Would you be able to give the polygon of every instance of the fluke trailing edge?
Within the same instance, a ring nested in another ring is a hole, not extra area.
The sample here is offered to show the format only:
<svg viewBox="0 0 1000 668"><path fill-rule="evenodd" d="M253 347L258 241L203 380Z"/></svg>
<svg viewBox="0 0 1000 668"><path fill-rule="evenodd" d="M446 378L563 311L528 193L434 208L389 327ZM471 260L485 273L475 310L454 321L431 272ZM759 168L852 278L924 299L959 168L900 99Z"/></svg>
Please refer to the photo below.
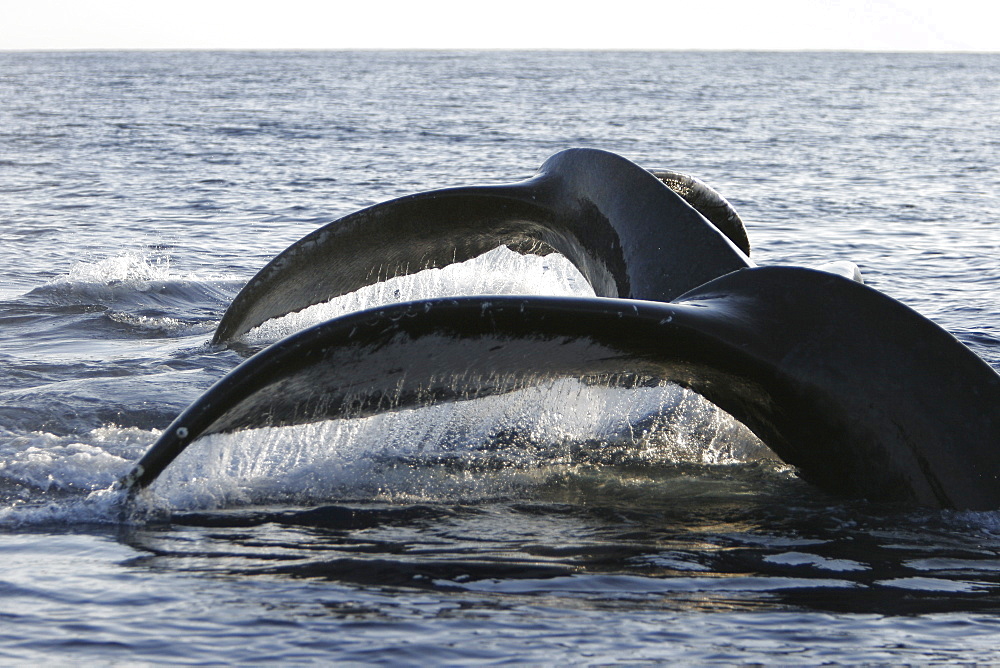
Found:
<svg viewBox="0 0 1000 668"><path fill-rule="evenodd" d="M469 259L504 244L522 253L560 252L578 267L600 298L477 296L396 304L336 318L286 338L247 360L182 412L121 483L132 492L150 484L181 451L200 436L266 426L299 424L329 418L363 416L440 401L458 401L507 392L558 377L610 379L639 376L670 380L699 393L741 421L804 478L833 493L918 506L1000 509L1000 375L947 332L902 304L846 276L796 267L753 267L743 223L724 199L699 181L671 172L649 172L612 153L575 148L552 156L534 178L519 184L439 190L401 198L351 214L310 234L280 254L246 285L223 317L213 340L226 344L265 321L391 277Z"/></svg>

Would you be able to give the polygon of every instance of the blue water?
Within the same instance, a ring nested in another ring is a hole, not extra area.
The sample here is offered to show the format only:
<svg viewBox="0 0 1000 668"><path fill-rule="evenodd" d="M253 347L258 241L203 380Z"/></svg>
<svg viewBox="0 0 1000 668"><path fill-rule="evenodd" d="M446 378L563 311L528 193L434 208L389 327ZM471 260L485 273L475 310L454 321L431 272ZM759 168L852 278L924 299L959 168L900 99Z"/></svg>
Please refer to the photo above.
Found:
<svg viewBox="0 0 1000 668"><path fill-rule="evenodd" d="M616 390L562 382L461 407L439 406L387 417L214 437L188 450L134 514L122 516L107 490L184 406L243 359L238 351L213 349L207 340L233 295L269 258L317 226L363 206L420 190L476 183L509 183L529 176L551 154L574 145L608 149L647 167L691 172L721 191L745 218L758 264L855 261L870 284L926 314L1000 369L1000 156L1000 55L502 52L192 53L0 53L0 556L0 657L3 661L480 663L747 662L762 663L1000 661L1000 513L916 512L829 498L768 457L751 435L713 407L671 387ZM586 288L565 262L495 253L478 261L376 289L251 334L251 346L269 342L319 318L385 301L432 294L507 292L586 294ZM496 432L513 429L519 438L496 442Z"/></svg>

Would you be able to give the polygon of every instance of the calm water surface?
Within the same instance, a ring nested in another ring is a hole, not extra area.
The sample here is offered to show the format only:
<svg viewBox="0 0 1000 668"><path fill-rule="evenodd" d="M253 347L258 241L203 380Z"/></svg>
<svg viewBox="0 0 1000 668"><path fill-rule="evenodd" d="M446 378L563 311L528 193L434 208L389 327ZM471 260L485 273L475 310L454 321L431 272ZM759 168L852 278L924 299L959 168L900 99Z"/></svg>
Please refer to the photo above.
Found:
<svg viewBox="0 0 1000 668"><path fill-rule="evenodd" d="M551 154L574 145L608 149L650 168L671 168L697 175L721 191L743 214L759 264L855 261L870 284L931 317L1000 369L1000 157L1000 55L667 53L211 53L0 53L0 556L0 657L6 661L482 663L745 662L771 663L1000 661L1000 513L917 512L828 498L766 455L750 434L712 407L672 387L609 389L561 381L505 397L357 421L213 437L188 450L132 515L122 516L107 489L190 401L243 359L239 351L210 348L210 334L234 294L269 258L317 226L363 206L417 191L464 184L513 182L529 176ZM587 294L565 261L494 253L471 263L380 287L251 333L246 345L256 348L320 318L382 302L437 294L511 292Z"/></svg>

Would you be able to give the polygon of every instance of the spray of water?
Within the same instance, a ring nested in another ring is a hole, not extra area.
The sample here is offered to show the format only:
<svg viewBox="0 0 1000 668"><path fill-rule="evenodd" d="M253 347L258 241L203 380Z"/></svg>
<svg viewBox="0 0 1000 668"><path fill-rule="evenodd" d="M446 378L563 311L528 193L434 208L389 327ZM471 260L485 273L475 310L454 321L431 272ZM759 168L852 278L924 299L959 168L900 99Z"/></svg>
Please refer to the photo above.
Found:
<svg viewBox="0 0 1000 668"><path fill-rule="evenodd" d="M555 477L613 468L730 464L771 457L769 451L741 425L709 403L680 388L648 379L625 389L613 380L554 378L501 395L392 412L362 419L343 419L293 427L272 428L206 437L187 449L139 501L144 512L227 507L240 504L306 503L336 499L399 501L466 500L529 495ZM72 521L118 521L117 499L108 489L159 435L156 430L108 426L67 437L43 433L3 435L0 492L5 495L0 524ZM469 262L389 280L264 325L248 335L250 345L263 345L340 314L394 302L466 294L538 294L594 296L588 284L565 258L525 256L501 248ZM128 253L97 263L80 263L69 277L48 287L58 291L123 291L132 298L150 287L178 282L166 261ZM136 327L167 328L174 323L144 321L112 311L110 317Z"/></svg>
<svg viewBox="0 0 1000 668"><path fill-rule="evenodd" d="M725 465L772 456L755 437L721 410L679 387L651 380L626 389L610 378L606 382L554 379L497 396L397 411L361 419L345 419L293 427L271 428L207 437L183 453L154 485L146 501L172 508L201 508L265 502L305 502L338 498L408 501L485 498L523 494L552 477L580 467L669 465L674 464ZM331 317L388 303L465 294L539 294L593 296L593 291L576 269L562 256L523 256L502 247L471 261L386 281L263 325L248 334L246 342L260 346Z"/></svg>

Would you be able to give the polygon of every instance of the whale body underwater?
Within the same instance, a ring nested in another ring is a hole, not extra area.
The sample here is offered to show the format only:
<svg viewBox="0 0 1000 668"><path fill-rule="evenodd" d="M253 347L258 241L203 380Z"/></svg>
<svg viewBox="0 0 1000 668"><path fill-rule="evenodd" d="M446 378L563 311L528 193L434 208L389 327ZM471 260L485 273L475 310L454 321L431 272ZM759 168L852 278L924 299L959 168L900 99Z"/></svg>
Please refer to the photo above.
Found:
<svg viewBox="0 0 1000 668"><path fill-rule="evenodd" d="M259 324L386 279L468 260L503 245L523 254L561 253L593 287L595 298L481 295L393 304L338 317L285 338L243 362L184 410L118 484L130 497L154 481L179 453L203 435L364 416L441 402L467 400L509 392L557 378L600 379L604 382L670 381L698 393L740 421L804 479L833 494L913 507L1000 509L1000 375L940 326L862 282L853 265L812 269L789 266L755 266L743 222L724 198L697 179L673 172L651 172L611 152L573 148L550 157L532 178L515 184L441 189L399 198L355 212L314 231L278 255L245 285L222 317L212 342L228 346Z"/></svg>

